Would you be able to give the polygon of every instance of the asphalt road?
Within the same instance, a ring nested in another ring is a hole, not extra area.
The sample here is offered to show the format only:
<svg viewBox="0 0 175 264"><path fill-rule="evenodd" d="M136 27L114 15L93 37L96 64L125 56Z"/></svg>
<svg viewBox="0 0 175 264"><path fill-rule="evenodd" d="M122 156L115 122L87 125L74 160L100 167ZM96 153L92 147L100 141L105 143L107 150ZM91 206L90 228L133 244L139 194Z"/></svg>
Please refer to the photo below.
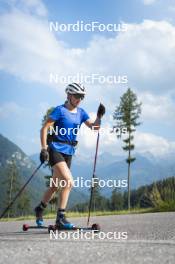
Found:
<svg viewBox="0 0 175 264"><path fill-rule="evenodd" d="M86 232L82 233L63 232L49 235L47 230L29 230L26 232L22 232L22 226L24 222L0 222L0 263L14 263L12 264L21 263L40 263L57 264L62 263L66 264L83 263L100 264L104 263L108 264L114 263L127 264L131 263L136 264L148 263L175 264L175 213L155 213L153 214L125 215L94 217L91 220L92 223L98 222L101 226L101 233L95 234ZM72 218L72 222L78 225L86 226L86 218ZM45 223L48 224L53 224L53 219ZM29 224L34 224L34 221L28 221Z"/></svg>

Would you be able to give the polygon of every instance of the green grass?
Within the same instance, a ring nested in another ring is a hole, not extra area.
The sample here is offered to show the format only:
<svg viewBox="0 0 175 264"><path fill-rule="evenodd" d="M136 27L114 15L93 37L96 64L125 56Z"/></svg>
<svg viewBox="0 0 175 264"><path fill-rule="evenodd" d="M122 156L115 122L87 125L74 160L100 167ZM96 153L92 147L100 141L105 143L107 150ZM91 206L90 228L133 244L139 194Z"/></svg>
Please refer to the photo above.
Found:
<svg viewBox="0 0 175 264"><path fill-rule="evenodd" d="M137 214L149 213L162 212L166 212L175 211L175 208L171 206L173 205L171 204L167 204L163 203L161 207L155 208L150 208L144 209L136 208L129 210L131 211L125 210L117 211L101 211L91 212L91 216L101 216L114 215L118 215ZM35 220L35 216L33 215L27 215L29 216L24 216L12 218L4 218L0 220L2 221L16 221L31 220ZM86 212L82 213L78 212L68 212L67 215L68 218L81 217L87 217L88 215L88 213ZM48 213L48 212L44 215L44 219L55 219L56 213Z"/></svg>
<svg viewBox="0 0 175 264"><path fill-rule="evenodd" d="M163 201L157 206L156 210L159 212L164 212L175 211L175 201L173 200L169 200L171 201Z"/></svg>
<svg viewBox="0 0 175 264"><path fill-rule="evenodd" d="M154 212L153 208L149 208L147 209L131 209L130 211L126 210L116 211L103 211L91 212L91 216L98 216L115 215L119 215L134 214L147 213ZM17 221L30 220L34 220L35 218L35 216L33 215L27 215L29 216L24 216L12 218L4 218L0 220L2 221ZM87 217L88 215L88 213L86 212L82 213L76 212L68 212L67 215L67 217L72 217L70 218L79 217ZM55 217L56 213L48 213L44 215L44 219L55 219Z"/></svg>

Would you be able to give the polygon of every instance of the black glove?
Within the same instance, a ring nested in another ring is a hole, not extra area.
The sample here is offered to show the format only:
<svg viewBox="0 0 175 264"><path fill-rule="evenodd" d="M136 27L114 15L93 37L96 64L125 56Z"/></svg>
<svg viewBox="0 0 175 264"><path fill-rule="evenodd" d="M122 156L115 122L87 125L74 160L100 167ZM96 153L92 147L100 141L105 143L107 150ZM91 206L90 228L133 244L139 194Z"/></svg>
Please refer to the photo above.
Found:
<svg viewBox="0 0 175 264"><path fill-rule="evenodd" d="M44 162L49 160L49 154L47 150L46 149L42 149L40 153L40 159L41 163L45 163Z"/></svg>
<svg viewBox="0 0 175 264"><path fill-rule="evenodd" d="M105 106L104 105L100 103L100 104L97 111L97 117L101 119L102 117L105 113Z"/></svg>

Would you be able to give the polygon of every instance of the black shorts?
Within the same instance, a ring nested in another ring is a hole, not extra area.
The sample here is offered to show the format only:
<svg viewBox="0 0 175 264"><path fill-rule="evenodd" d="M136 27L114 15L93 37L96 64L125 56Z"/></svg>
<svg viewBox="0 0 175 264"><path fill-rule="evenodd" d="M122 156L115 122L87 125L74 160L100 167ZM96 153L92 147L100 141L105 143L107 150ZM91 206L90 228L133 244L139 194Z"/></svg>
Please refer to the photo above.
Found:
<svg viewBox="0 0 175 264"><path fill-rule="evenodd" d="M72 155L68 155L60 152L55 151L51 149L49 149L49 162L51 167L52 167L57 163L63 161L65 161L69 169L71 166Z"/></svg>

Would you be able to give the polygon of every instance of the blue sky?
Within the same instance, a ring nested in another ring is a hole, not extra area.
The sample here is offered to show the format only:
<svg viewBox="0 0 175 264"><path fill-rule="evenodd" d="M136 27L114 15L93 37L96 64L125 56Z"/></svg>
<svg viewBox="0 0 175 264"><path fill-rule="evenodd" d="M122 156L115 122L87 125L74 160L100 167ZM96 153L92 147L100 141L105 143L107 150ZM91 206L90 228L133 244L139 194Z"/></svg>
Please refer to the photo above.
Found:
<svg viewBox="0 0 175 264"><path fill-rule="evenodd" d="M57 106L65 101L65 90L66 83L53 83L49 82L50 73L58 74L58 76L73 75L80 73L86 75L97 73L105 76L112 75L128 75L128 84L101 84L97 82L93 84L85 84L87 91L87 96L81 106L94 118L99 102L102 101L106 106L107 112L103 122L104 129L109 130L112 125L111 117L115 107L119 102L120 97L129 86L137 93L139 100L143 102L142 124L137 130L135 139L136 151L142 153L150 151L155 156L171 154L175 152L175 140L174 135L175 123L174 119L175 113L175 90L174 86L175 50L175 3L169 0L165 1L161 0L105 1L71 1L11 0L0 2L0 78L1 84L0 111L1 127L0 132L18 145L29 155L40 151L39 133L42 117L47 109L52 106ZM56 21L61 24L75 23L79 20L88 23L98 21L105 24L112 23L127 23L127 32L49 32L49 22ZM121 156L121 143L110 133L101 136L100 152L107 151ZM87 130L86 137L80 135L77 153L89 155L94 152L96 135L92 135L91 131Z"/></svg>

